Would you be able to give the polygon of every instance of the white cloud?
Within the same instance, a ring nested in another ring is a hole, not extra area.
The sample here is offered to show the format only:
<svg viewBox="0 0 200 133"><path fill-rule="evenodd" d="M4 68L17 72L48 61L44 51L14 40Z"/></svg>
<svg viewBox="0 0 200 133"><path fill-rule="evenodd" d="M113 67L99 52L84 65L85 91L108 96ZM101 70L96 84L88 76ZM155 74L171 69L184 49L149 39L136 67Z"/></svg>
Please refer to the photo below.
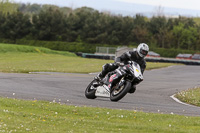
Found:
<svg viewBox="0 0 200 133"><path fill-rule="evenodd" d="M200 6L200 1L198 0L116 0L118 1L132 3L144 4L148 5L159 6L167 7L180 8L187 9L200 10L199 4Z"/></svg>

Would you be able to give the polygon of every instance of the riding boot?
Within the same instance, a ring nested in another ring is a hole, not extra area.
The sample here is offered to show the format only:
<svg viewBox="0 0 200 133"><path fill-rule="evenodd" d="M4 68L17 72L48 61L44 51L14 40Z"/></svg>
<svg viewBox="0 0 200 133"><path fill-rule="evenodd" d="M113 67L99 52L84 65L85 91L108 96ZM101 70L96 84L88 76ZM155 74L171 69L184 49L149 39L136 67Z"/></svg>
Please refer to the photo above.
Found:
<svg viewBox="0 0 200 133"><path fill-rule="evenodd" d="M136 89L136 85L133 85L129 91L129 93L134 93Z"/></svg>
<svg viewBox="0 0 200 133"><path fill-rule="evenodd" d="M117 66L113 63L114 64L110 63L108 64L103 65L103 69L102 72L99 73L95 78L95 79L100 81L101 80L110 72L115 70L118 66Z"/></svg>

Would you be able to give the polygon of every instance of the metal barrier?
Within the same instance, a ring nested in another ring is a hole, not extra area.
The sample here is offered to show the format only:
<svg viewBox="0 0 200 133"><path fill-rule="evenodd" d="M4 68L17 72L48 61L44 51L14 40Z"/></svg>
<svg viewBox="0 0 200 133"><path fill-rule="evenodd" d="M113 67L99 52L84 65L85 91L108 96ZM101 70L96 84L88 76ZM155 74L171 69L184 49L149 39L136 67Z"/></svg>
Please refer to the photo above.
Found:
<svg viewBox="0 0 200 133"><path fill-rule="evenodd" d="M115 55L115 52L117 48L113 47L96 47L96 54L100 54L109 55Z"/></svg>
<svg viewBox="0 0 200 133"><path fill-rule="evenodd" d="M80 56L86 58L91 58L100 59L113 60L115 59L115 56L109 55L100 55L96 54L84 53L76 53L77 56Z"/></svg>
<svg viewBox="0 0 200 133"><path fill-rule="evenodd" d="M173 63L179 63L187 65L200 65L200 60L186 60L182 59L168 58L161 58L155 57L157 58L151 57L147 57L144 59L148 62L158 62Z"/></svg>
<svg viewBox="0 0 200 133"><path fill-rule="evenodd" d="M147 57L144 59L148 62L156 62L171 63L179 63L187 65L200 65L200 60L188 60L180 59L170 58L154 57ZM77 55L85 58L92 58L101 59L114 60L115 58L115 56L107 55L100 55L85 53L77 53Z"/></svg>

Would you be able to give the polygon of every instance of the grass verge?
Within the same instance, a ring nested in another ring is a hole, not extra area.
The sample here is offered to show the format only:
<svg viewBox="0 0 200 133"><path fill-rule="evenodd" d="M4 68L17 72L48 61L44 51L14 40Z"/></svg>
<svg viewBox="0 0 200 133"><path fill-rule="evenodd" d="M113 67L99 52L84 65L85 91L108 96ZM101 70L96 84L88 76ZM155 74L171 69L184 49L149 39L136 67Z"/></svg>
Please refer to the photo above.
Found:
<svg viewBox="0 0 200 133"><path fill-rule="evenodd" d="M40 101L29 101L13 99L4 98L0 98L0 132L16 132L25 133L29 132L38 133L38 132L43 133L70 133L74 132L89 133L97 132L101 133L106 132L120 132L129 133L138 132L145 133L143 132L153 133L157 132L168 133L174 132L189 133L196 133L200 131L200 121L199 117L192 117L175 115L159 114L146 113L142 112L138 112L134 110L118 110L102 108L85 107L69 106L57 103Z"/></svg>
<svg viewBox="0 0 200 133"><path fill-rule="evenodd" d="M9 44L4 44L0 43L0 72L10 72L19 73L38 72L42 72L40 71L47 72L57 72L78 73L84 73L97 72L101 71L102 67L105 63L110 63L114 62L111 60L89 59L77 57L75 54L68 52L51 50L46 48L38 47L28 46ZM151 69L165 67L173 65L174 64L166 63L148 63L147 65L147 69Z"/></svg>
<svg viewBox="0 0 200 133"><path fill-rule="evenodd" d="M175 95L175 97L179 99L181 101L192 105L199 106L200 106L200 87L196 87L194 88L193 88L180 92Z"/></svg>
<svg viewBox="0 0 200 133"><path fill-rule="evenodd" d="M4 53L0 53L0 72L9 72L18 73L39 72L57 72L78 73L83 73L98 72L102 70L102 66L106 63L111 63L114 61L112 60L89 59L85 58L71 56L67 56L58 54L36 53L13 52L12 52L8 52ZM170 66L175 64L167 63L147 63L147 69L151 69L165 67Z"/></svg>
<svg viewBox="0 0 200 133"><path fill-rule="evenodd" d="M6 44L0 43L0 53L9 53L7 52L12 53L39 53L52 54L56 54L68 56L76 56L75 54L65 51L61 51L51 50L47 48L40 47L28 46L21 45L11 44Z"/></svg>

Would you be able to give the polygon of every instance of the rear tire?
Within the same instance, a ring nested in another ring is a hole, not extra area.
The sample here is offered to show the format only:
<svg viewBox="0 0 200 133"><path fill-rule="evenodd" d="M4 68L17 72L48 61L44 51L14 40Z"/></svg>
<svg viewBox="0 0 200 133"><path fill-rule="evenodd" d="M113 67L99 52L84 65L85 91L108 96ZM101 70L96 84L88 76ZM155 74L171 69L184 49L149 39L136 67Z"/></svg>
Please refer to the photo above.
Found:
<svg viewBox="0 0 200 133"><path fill-rule="evenodd" d="M93 89L90 88L94 86L92 86L95 81L96 83L96 80L93 80L87 87L85 91L85 94L86 98L90 99L94 99L97 97L95 95L96 89L93 88Z"/></svg>
<svg viewBox="0 0 200 133"><path fill-rule="evenodd" d="M110 95L110 100L113 101L118 101L124 97L129 91L131 88L131 83L128 81L127 80L124 84L124 85L120 86L124 88L118 89L121 91L116 91L116 89L113 90Z"/></svg>

